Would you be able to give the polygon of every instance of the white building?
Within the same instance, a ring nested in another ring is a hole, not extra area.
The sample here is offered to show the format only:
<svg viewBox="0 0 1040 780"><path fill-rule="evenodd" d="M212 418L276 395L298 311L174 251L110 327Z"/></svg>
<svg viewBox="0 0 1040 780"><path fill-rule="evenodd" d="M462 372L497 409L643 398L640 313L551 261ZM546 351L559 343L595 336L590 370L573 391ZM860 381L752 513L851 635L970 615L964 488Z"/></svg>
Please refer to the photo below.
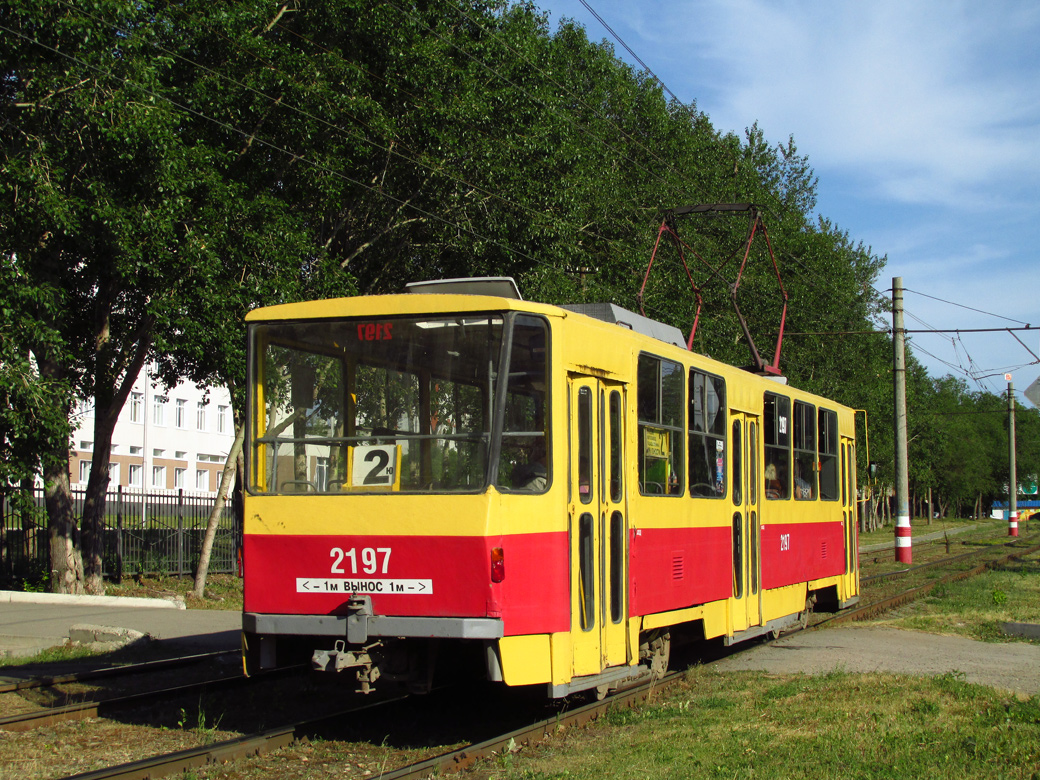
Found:
<svg viewBox="0 0 1040 780"><path fill-rule="evenodd" d="M118 486L155 492L182 490L193 493L215 493L219 487L222 470L234 439L234 425L228 390L222 388L209 390L208 394L190 382L183 382L166 392L152 386L151 374L143 370L121 412L114 431L110 461L110 491ZM93 448L94 408L92 400L78 406L70 467L70 478L73 487L85 488L90 472Z"/></svg>

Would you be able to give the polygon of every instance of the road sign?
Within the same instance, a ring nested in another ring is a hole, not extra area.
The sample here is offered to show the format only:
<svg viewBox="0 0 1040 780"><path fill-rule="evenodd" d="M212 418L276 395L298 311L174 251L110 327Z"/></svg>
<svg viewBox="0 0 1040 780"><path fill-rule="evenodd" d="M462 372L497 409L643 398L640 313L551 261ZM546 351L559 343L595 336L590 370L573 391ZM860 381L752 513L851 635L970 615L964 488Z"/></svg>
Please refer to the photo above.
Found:
<svg viewBox="0 0 1040 780"><path fill-rule="evenodd" d="M1040 407L1040 378L1038 378L1025 390L1024 395L1034 406Z"/></svg>

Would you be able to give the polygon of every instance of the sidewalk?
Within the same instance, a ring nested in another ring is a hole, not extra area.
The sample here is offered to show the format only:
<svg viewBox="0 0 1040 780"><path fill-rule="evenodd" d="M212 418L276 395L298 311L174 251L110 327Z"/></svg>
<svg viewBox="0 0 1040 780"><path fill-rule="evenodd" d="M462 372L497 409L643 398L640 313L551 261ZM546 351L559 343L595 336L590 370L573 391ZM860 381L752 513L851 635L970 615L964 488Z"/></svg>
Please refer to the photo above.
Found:
<svg viewBox="0 0 1040 780"><path fill-rule="evenodd" d="M71 639L84 643L97 642L119 644L145 637L164 644L201 652L237 649L240 644L241 612L237 610L185 610L183 603L161 599L94 596L76 596L42 593L23 593L0 591L0 657L19 657L30 656L47 649L63 645Z"/></svg>

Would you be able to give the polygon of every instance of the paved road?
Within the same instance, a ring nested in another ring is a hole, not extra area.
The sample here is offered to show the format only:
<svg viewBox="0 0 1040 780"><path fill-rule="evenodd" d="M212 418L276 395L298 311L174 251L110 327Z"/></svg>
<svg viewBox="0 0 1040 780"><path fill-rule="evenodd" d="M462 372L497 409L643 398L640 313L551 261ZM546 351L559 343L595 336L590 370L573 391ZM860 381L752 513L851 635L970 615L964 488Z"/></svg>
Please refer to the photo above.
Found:
<svg viewBox="0 0 1040 780"><path fill-rule="evenodd" d="M238 648L240 641L241 612L234 610L185 610L170 602L152 599L80 596L64 596L49 594L18 594L0 591L0 656L24 656L64 644L68 639L74 626L86 625L130 629L166 643L207 651Z"/></svg>

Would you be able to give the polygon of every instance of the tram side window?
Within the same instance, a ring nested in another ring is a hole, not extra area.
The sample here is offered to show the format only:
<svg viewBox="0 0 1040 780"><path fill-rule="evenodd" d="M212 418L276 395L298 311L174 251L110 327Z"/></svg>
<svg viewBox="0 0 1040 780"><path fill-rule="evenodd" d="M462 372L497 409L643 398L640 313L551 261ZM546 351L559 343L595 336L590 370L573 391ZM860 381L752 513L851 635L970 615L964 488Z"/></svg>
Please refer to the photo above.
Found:
<svg viewBox="0 0 1040 780"><path fill-rule="evenodd" d="M725 446L726 416L725 383L722 378L691 369L689 376L689 487L691 496L722 498L726 491L725 468L726 457Z"/></svg>
<svg viewBox="0 0 1040 780"><path fill-rule="evenodd" d="M819 479L820 493L820 498L826 500L838 500L840 473L838 461L838 437L837 412L820 408L818 415L819 457L820 471Z"/></svg>
<svg viewBox="0 0 1040 780"><path fill-rule="evenodd" d="M637 400L639 423L639 477L640 491L645 495L681 495L683 491L681 476L684 472L684 409L685 405L683 365L646 354L639 356L637 380Z"/></svg>
<svg viewBox="0 0 1040 780"><path fill-rule="evenodd" d="M803 500L815 499L818 495L816 484L817 473L816 468L816 411L814 406L800 402L794 402L794 493L796 499Z"/></svg>
<svg viewBox="0 0 1040 780"><path fill-rule="evenodd" d="M773 393L764 393L763 435L765 455L764 482L765 495L767 499L783 499L790 498L790 438L790 399Z"/></svg>
<svg viewBox="0 0 1040 780"><path fill-rule="evenodd" d="M546 322L540 318L518 314L515 319L511 333L512 339L502 432L502 448L496 484L500 488L535 493L546 492L552 480L546 389L548 373L547 353L548 329Z"/></svg>

